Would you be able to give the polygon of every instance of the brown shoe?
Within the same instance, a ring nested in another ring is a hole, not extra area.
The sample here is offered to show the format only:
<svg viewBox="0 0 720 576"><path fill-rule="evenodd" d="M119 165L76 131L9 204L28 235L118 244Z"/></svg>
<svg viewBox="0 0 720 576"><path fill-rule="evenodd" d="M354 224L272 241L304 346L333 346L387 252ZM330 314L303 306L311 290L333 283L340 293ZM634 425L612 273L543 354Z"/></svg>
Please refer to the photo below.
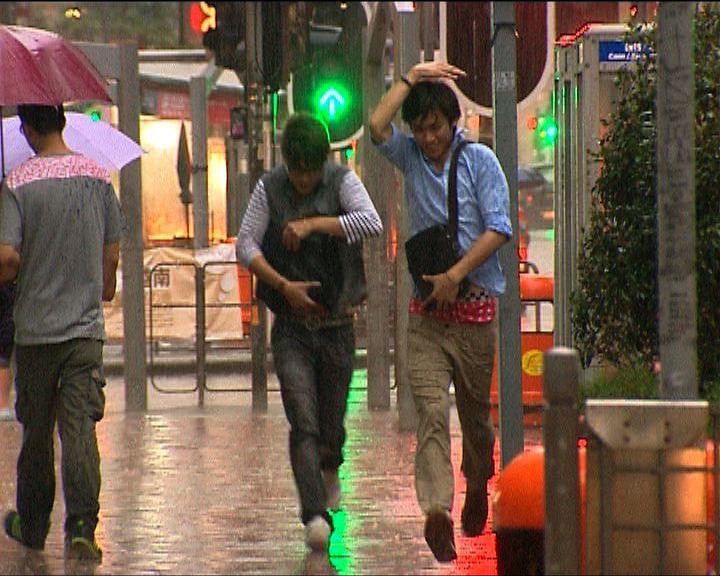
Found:
<svg viewBox="0 0 720 576"><path fill-rule="evenodd" d="M466 494L464 506L461 515L461 521L463 533L467 536L472 537L478 536L483 533L486 523L488 515L488 498L486 484L479 488L468 488Z"/></svg>
<svg viewBox="0 0 720 576"><path fill-rule="evenodd" d="M441 508L436 508L427 513L425 525L424 534L427 543L436 558L439 562L449 562L455 560L457 556L454 539L453 522L449 512Z"/></svg>

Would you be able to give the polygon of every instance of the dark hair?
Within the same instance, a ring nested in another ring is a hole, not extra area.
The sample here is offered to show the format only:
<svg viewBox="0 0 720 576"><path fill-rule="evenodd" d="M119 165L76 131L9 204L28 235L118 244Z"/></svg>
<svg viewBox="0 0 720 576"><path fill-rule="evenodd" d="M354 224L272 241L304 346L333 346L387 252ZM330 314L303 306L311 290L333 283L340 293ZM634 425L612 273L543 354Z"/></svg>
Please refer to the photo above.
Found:
<svg viewBox="0 0 720 576"><path fill-rule="evenodd" d="M63 106L61 105L56 106L29 104L24 104L17 107L18 115L22 123L31 127L37 132L42 135L46 135L57 132L62 133L66 123L66 119Z"/></svg>
<svg viewBox="0 0 720 576"><path fill-rule="evenodd" d="M322 120L306 112L299 112L290 117L284 129L281 140L281 152L289 169L317 170L321 168L327 159L330 149L330 145L328 128Z"/></svg>
<svg viewBox="0 0 720 576"><path fill-rule="evenodd" d="M445 82L421 81L414 84L408 96L402 104L401 117L408 125L412 125L417 119L423 119L432 112L439 111L448 121L451 126L458 121L461 115L460 106L456 94Z"/></svg>

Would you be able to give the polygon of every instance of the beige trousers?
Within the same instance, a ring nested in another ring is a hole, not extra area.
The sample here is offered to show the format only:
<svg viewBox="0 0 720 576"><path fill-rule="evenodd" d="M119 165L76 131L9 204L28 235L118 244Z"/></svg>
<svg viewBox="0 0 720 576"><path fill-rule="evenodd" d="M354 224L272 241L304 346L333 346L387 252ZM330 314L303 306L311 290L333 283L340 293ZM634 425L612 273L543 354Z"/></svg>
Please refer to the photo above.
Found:
<svg viewBox="0 0 720 576"><path fill-rule="evenodd" d="M463 447L461 469L467 480L468 486L482 487L494 472L493 454L495 435L490 406L490 388L496 345L496 321L484 324L466 324L444 323L433 319L411 314L409 319L408 348L409 379L418 415L417 442L414 467L416 494L420 508L426 514L432 507L439 506L451 511L454 497L454 480L450 436L450 381L454 384L456 406L461 427Z"/></svg>

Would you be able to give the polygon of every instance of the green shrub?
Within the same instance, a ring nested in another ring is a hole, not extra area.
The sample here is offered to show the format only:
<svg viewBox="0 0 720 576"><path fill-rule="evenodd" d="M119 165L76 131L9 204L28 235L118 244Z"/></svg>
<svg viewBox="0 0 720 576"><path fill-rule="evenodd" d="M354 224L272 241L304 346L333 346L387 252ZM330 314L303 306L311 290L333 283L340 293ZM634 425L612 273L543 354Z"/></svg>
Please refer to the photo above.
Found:
<svg viewBox="0 0 720 576"><path fill-rule="evenodd" d="M604 399L658 399L657 376L642 366L624 367L611 375L602 371L579 386L579 401L582 406L586 400L591 398Z"/></svg>
<svg viewBox="0 0 720 576"><path fill-rule="evenodd" d="M607 123L608 129L600 144L599 160L604 167L591 193L590 218L578 262L579 287L571 296L571 319L574 339L584 367L598 357L617 367L643 367L649 373L659 353L657 262L656 109L656 63L653 57L640 61L636 69L617 75L618 105ZM695 18L695 171L698 310L697 315L697 350L701 397L708 395L712 382L720 382L720 6L706 2ZM629 31L629 40L642 42L656 52L653 28L638 28Z"/></svg>

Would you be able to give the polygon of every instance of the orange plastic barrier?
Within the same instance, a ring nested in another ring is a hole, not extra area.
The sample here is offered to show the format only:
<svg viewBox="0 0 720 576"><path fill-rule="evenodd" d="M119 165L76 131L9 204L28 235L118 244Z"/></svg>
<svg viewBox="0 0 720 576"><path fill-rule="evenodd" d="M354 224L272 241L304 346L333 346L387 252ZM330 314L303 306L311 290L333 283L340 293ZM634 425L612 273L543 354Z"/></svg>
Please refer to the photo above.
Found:
<svg viewBox="0 0 720 576"><path fill-rule="evenodd" d="M533 573L529 568L536 565L542 566L543 558L542 537L529 539L528 535L544 533L545 494L544 479L544 449L540 448L517 455L498 475L492 498L493 531L497 533L496 544L498 551L498 574ZM585 558L586 506L587 494L586 483L587 451L581 439L578 444L578 455L580 490L581 552L581 571L585 574ZM713 526L715 518L714 445L712 439L707 439L706 445L707 495L707 525ZM714 574L718 544L713 530L707 530L707 574ZM537 543L534 548L524 551L520 548Z"/></svg>
<svg viewBox="0 0 720 576"><path fill-rule="evenodd" d="M241 312L243 335L246 337L250 335L252 315L252 310L250 306L252 299L252 293L250 272L239 264L237 264L237 270L239 297L241 304Z"/></svg>
<svg viewBox="0 0 720 576"><path fill-rule="evenodd" d="M493 506L493 524L495 529L518 528L544 530L544 449L539 449L525 452L515 457L510 462L501 472L498 477L492 498Z"/></svg>
<svg viewBox="0 0 720 576"><path fill-rule="evenodd" d="M500 472L492 496L492 504L493 530L496 534L496 547L499 576L518 574L544 574L544 533L545 511L544 460L544 449L541 448L519 454ZM584 551L585 533L586 487L586 450L581 444L578 450L578 467L580 490L581 570L585 571Z"/></svg>
<svg viewBox="0 0 720 576"><path fill-rule="evenodd" d="M521 332L521 357L522 399L524 411L524 425L540 425L542 421L541 411L543 399L542 383L543 379L543 353L553 346L554 337L552 331L543 331L541 327L540 306L542 302L553 303L554 297L554 277L535 274L523 273L519 275L521 302L525 305L528 313L530 308L535 309L534 330L525 331ZM491 403L493 407L493 419L498 422L499 391L498 386L498 354L496 354L491 387Z"/></svg>
<svg viewBox="0 0 720 576"><path fill-rule="evenodd" d="M521 301L537 301L554 302L554 277L535 274L520 274L519 278L520 294Z"/></svg>

